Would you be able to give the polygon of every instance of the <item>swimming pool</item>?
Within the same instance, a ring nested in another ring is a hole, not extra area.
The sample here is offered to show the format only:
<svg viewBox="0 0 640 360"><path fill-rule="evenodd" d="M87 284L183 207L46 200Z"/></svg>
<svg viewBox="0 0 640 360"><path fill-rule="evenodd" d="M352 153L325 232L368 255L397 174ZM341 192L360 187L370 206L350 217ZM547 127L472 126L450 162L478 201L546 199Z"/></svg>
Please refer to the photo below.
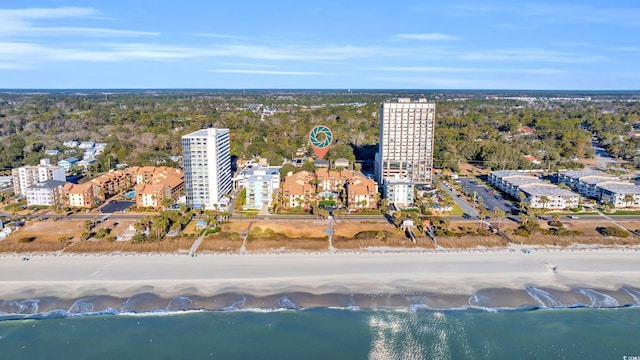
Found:
<svg viewBox="0 0 640 360"><path fill-rule="evenodd" d="M135 197L136 193L135 191L130 191L126 193L122 196L124 197L130 199Z"/></svg>

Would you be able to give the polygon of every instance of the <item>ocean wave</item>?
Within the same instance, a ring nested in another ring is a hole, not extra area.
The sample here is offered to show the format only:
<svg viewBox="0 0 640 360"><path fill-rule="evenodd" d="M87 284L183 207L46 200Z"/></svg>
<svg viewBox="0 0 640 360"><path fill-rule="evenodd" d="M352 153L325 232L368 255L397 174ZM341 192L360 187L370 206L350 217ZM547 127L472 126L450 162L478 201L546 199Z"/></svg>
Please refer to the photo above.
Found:
<svg viewBox="0 0 640 360"><path fill-rule="evenodd" d="M213 311L226 312L255 312L300 311L319 309L338 309L352 311L404 311L409 312L462 311L499 312L508 311L529 311L541 309L598 308L617 308L633 306L640 306L640 289L627 286L614 290L583 288L560 290L527 285L524 289L487 288L469 295L428 293L422 294L320 294L302 293L277 294L260 297L252 295L229 293L212 296L184 295L167 298L151 293L139 293L126 298L101 295L70 299L49 297L5 300L0 299L0 320L42 320L86 316L123 315L136 316L183 314L191 312Z"/></svg>

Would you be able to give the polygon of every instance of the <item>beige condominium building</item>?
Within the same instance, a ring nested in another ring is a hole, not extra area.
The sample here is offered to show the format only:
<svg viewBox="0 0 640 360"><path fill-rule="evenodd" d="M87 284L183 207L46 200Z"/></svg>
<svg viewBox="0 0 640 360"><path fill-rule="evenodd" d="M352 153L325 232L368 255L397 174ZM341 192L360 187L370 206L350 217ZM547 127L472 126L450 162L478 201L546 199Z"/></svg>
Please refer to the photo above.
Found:
<svg viewBox="0 0 640 360"><path fill-rule="evenodd" d="M413 101L407 98L401 98L396 102L386 102L381 105L380 112L380 124L379 147L375 162L376 180L381 184L385 178L405 178L417 185L432 185L434 128L435 128L435 103L427 102L426 98Z"/></svg>

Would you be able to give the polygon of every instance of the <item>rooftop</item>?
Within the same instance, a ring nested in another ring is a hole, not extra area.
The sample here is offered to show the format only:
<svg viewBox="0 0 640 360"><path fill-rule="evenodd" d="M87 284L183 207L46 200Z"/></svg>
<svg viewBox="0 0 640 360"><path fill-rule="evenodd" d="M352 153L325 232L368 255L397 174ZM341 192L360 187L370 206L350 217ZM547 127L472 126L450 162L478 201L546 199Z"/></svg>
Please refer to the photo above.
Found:
<svg viewBox="0 0 640 360"><path fill-rule="evenodd" d="M218 131L223 132L229 132L229 129L219 128L206 128L208 129L204 129L198 130L189 134L184 135L183 138L195 138L212 136L216 136L218 132Z"/></svg>
<svg viewBox="0 0 640 360"><path fill-rule="evenodd" d="M403 185L401 184L409 185L413 185L413 183L410 179L404 178L385 178L384 180L387 184L392 185Z"/></svg>
<svg viewBox="0 0 640 360"><path fill-rule="evenodd" d="M618 182L607 182L609 183L598 184L597 186L602 189L609 191L613 193L622 194L640 194L640 186L636 185L632 183Z"/></svg>
<svg viewBox="0 0 640 360"><path fill-rule="evenodd" d="M590 176L584 176L579 178L579 181L584 183L593 185L596 184L604 182L615 181L619 179L617 177L605 176L592 175Z"/></svg>
<svg viewBox="0 0 640 360"><path fill-rule="evenodd" d="M576 179L578 179L585 176L599 176L603 175L603 174L597 171L591 170L580 171L574 170L567 170L569 171L565 171L559 172L559 175L563 175L564 176Z"/></svg>
<svg viewBox="0 0 640 360"><path fill-rule="evenodd" d="M52 179L31 185L27 188L32 189L54 189L58 187L64 186L66 182L65 181L51 180Z"/></svg>
<svg viewBox="0 0 640 360"><path fill-rule="evenodd" d="M521 175L519 176L512 176L504 178L503 181L517 187L528 184L540 184L544 183L544 181L536 177L525 175Z"/></svg>
<svg viewBox="0 0 640 360"><path fill-rule="evenodd" d="M575 197L579 196L578 194L551 184L532 184L528 185L520 186L520 190L524 193L533 196L554 196L571 197Z"/></svg>
<svg viewBox="0 0 640 360"><path fill-rule="evenodd" d="M498 171L493 171L489 174L498 178L504 178L504 177L517 175L522 176L529 176L529 174L523 171L519 170L496 170Z"/></svg>

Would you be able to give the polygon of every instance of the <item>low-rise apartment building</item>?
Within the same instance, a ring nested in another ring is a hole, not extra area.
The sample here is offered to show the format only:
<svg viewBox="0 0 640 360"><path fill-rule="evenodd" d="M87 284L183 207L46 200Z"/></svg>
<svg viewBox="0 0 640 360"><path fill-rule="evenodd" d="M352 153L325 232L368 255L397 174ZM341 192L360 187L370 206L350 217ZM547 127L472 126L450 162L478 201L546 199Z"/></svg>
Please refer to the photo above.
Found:
<svg viewBox="0 0 640 360"><path fill-rule="evenodd" d="M91 180L92 183L99 187L99 193L100 200L104 201L105 199L115 195L127 189L132 186L131 178L125 172L119 171L111 171Z"/></svg>
<svg viewBox="0 0 640 360"><path fill-rule="evenodd" d="M314 176L311 172L306 171L302 171L286 177L282 187L283 208L288 209L300 206L304 209L309 209L312 202L315 198L316 194L316 190L312 183Z"/></svg>
<svg viewBox="0 0 640 360"><path fill-rule="evenodd" d="M163 201L166 199L174 199L184 191L184 180L183 173L178 169L162 167L157 169L154 173L150 183L141 182L135 186L136 198L136 207L150 207L158 209L163 207Z"/></svg>
<svg viewBox="0 0 640 360"><path fill-rule="evenodd" d="M63 187L66 183L65 181L51 180L48 180L28 186L26 189L27 206L53 206L57 204L62 204L62 191Z"/></svg>
<svg viewBox="0 0 640 360"><path fill-rule="evenodd" d="M279 172L269 174L265 171L256 171L246 179L245 187L246 191L246 201L244 207L246 209L250 209L261 210L264 206L271 207L274 191L279 187L279 183L276 187L275 182L280 180Z"/></svg>
<svg viewBox="0 0 640 360"><path fill-rule="evenodd" d="M346 205L349 211L364 209L373 209L377 207L377 200L378 188L377 184L374 180L361 176L355 176L348 180L345 185Z"/></svg>
<svg viewBox="0 0 640 360"><path fill-rule="evenodd" d="M640 186L631 183L617 182L605 182L597 185L601 192L600 195L600 201L603 203L611 204L616 208L634 207L635 208L640 207Z"/></svg>
<svg viewBox="0 0 640 360"><path fill-rule="evenodd" d="M519 187L526 184L538 184L545 183L537 177L529 175L528 173L522 171L508 170L500 170L489 173L488 178L488 183L515 198L518 199Z"/></svg>
<svg viewBox="0 0 640 360"><path fill-rule="evenodd" d="M411 180L404 178L385 178L383 184L383 194L389 205L393 205L398 209L410 207L414 205L414 191L415 185Z"/></svg>
<svg viewBox="0 0 640 360"><path fill-rule="evenodd" d="M563 189L555 185L546 183L533 183L520 186L519 190L526 195L525 200L531 208L537 208L561 210L562 209L574 208L578 206L580 198L578 194L566 189Z"/></svg>
<svg viewBox="0 0 640 360"><path fill-rule="evenodd" d="M532 176L525 172L509 170L492 171L488 177L488 182L492 185L504 192L519 200L521 197L520 192L526 197L522 200L528 203L531 208L560 209L573 208L578 206L580 199L579 194L566 189L562 189L556 185L545 182L538 177Z"/></svg>
<svg viewBox="0 0 640 360"><path fill-rule="evenodd" d="M316 170L317 188L318 192L339 192L344 189L344 184L348 181L354 176L354 172L349 170L344 170L340 171L334 170L330 170L327 168L319 168Z"/></svg>
<svg viewBox="0 0 640 360"><path fill-rule="evenodd" d="M90 209L98 205L100 201L99 194L99 187L90 181L82 184L72 184L68 183L63 186L62 195L64 206Z"/></svg>

